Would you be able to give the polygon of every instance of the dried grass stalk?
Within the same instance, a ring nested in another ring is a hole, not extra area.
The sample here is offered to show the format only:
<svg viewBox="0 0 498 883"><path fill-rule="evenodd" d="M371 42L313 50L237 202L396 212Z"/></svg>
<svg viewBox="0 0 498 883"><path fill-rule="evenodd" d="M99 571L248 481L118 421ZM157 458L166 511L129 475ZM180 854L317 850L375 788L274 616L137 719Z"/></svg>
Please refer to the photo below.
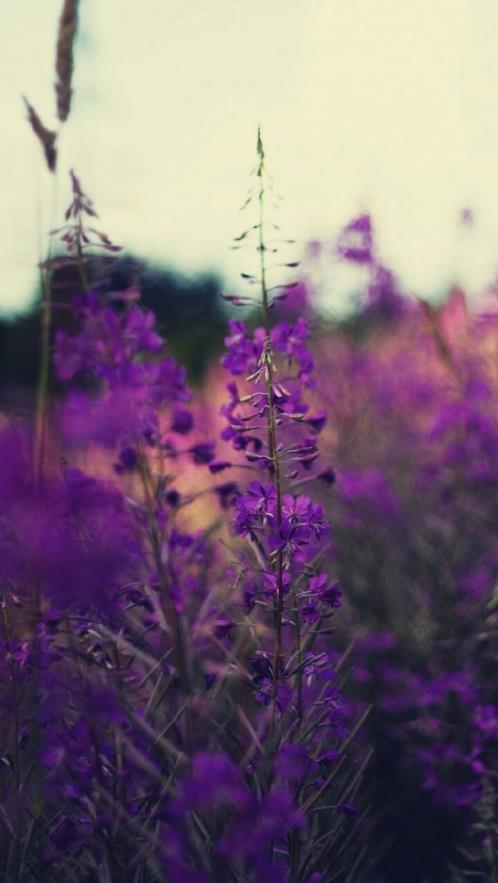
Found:
<svg viewBox="0 0 498 883"><path fill-rule="evenodd" d="M71 84L73 69L73 47L78 25L78 8L79 0L65 0L59 22L56 52L56 71L57 79L55 85L58 118L62 123L68 118L70 110L72 93Z"/></svg>
<svg viewBox="0 0 498 883"><path fill-rule="evenodd" d="M29 101L24 96L24 101L26 106L29 122L35 134L39 140L43 148L46 161L48 167L51 172L55 172L57 157L57 151L55 145L57 136L55 132L50 130L45 127L36 111Z"/></svg>

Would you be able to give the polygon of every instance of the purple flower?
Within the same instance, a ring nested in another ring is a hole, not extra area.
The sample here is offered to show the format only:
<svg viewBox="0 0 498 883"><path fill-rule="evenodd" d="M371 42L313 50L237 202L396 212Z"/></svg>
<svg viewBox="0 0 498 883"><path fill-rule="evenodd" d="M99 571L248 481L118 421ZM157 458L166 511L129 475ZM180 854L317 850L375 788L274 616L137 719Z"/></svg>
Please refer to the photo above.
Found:
<svg viewBox="0 0 498 883"><path fill-rule="evenodd" d="M119 460L114 467L116 472L120 473L133 471L136 467L138 462L136 450L131 446L127 446L122 448L119 454Z"/></svg>
<svg viewBox="0 0 498 883"><path fill-rule="evenodd" d="M235 532L244 536L250 534L253 530L257 530L267 522L274 524L276 511L276 492L272 484L265 485L253 480L245 493L238 498L235 509L235 519L234 524Z"/></svg>
<svg viewBox="0 0 498 883"><path fill-rule="evenodd" d="M361 265L373 262L373 227L370 215L365 213L351 220L343 229L339 237L336 248L337 253L341 258Z"/></svg>
<svg viewBox="0 0 498 883"><path fill-rule="evenodd" d="M214 490L219 500L222 509L229 509L234 505L239 495L239 490L237 484L234 482L226 482L226 483L216 486Z"/></svg>
<svg viewBox="0 0 498 883"><path fill-rule="evenodd" d="M208 465L214 458L214 444L211 442L200 442L189 449L192 456L193 462L199 465Z"/></svg>
<svg viewBox="0 0 498 883"><path fill-rule="evenodd" d="M214 460L209 464L209 469L212 474L216 474L228 468L232 465L229 461L223 460Z"/></svg>
<svg viewBox="0 0 498 883"><path fill-rule="evenodd" d="M249 796L240 772L230 761L226 755L221 753L201 752L193 757L191 775L184 781L174 802L172 812L182 815L186 812L194 810L213 810L221 804L241 809L246 805Z"/></svg>
<svg viewBox="0 0 498 883"><path fill-rule="evenodd" d="M307 416L306 421L313 431L317 433L321 432L325 425L327 421L327 416L325 410L321 410L316 413L312 415Z"/></svg>
<svg viewBox="0 0 498 883"><path fill-rule="evenodd" d="M191 412L183 408L176 407L173 412L170 430L180 434L187 434L193 428L194 422Z"/></svg>

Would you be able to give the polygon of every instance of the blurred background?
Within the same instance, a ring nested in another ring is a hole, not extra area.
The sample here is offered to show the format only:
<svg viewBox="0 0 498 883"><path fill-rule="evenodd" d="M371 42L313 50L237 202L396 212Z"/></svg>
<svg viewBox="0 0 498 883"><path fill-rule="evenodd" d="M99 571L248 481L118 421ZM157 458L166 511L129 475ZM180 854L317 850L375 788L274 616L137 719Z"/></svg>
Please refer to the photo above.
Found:
<svg viewBox="0 0 498 883"><path fill-rule="evenodd" d="M140 4L123 0L117 5L85 0L81 4L75 67L73 111L62 136L55 202L38 146L26 122L21 96L26 93L49 128L53 127L53 52L60 0L4 0L0 14L2 41L0 89L2 132L0 139L2 289L0 309L21 312L33 299L38 256L46 251L46 234L68 202L67 168L76 168L115 241L139 256L190 274L206 270L222 276L225 287L234 288L241 262L227 248L240 223L237 213L253 161L256 126L262 124L269 160L283 201L278 222L296 239L301 253L309 239L329 240L351 216L366 210L374 215L381 254L402 280L403 288L439 300L456 279L475 298L494 275L498 224L495 165L498 151L498 59L495 51L498 9L492 0L418 0L414 3L325 0L220 0L207 4L199 0L145 0ZM330 267L322 300L327 309L341 316L351 308L350 295L356 283L347 268Z"/></svg>
<svg viewBox="0 0 498 883"><path fill-rule="evenodd" d="M144 304L154 310L172 352L188 370L202 432L217 432L226 379L219 365L229 310L221 291L239 295L252 256L229 245L254 219L241 211L255 166L256 127L262 126L269 170L275 177L269 209L279 235L294 239L285 261L301 262L283 316L308 318L319 383L315 402L329 417L321 442L329 478L320 493L334 528L329 565L344 587L345 602L334 644L350 653L344 689L354 710L374 707L360 738L375 748L365 795L372 803L372 883L461 883L470 878L495 883L498 864L498 703L495 648L498 629L498 324L495 300L498 264L498 53L498 6L491 0L376 0L262 0L203 3L199 0L81 2L75 65L73 109L62 133L55 189L20 100L25 93L49 128L53 128L53 50L61 0L3 0L0 98L3 124L0 139L2 283L0 293L0 387L11 390L11 409L33 393L39 363L38 262L47 252L48 230L58 224L70 199L68 171L74 167L100 215L98 225L123 247L108 280L111 292L140 282ZM56 272L51 281L60 300L76 281ZM259 320L250 309L245 311L251 327ZM56 312L55 328L66 319Z"/></svg>

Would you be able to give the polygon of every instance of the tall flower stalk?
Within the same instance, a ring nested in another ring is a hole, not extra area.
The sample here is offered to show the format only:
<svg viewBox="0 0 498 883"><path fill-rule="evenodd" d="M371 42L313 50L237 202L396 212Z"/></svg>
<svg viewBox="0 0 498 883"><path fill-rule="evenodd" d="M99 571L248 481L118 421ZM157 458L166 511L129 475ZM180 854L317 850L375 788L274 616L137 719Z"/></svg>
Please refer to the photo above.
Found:
<svg viewBox="0 0 498 883"><path fill-rule="evenodd" d="M313 411L305 398L314 396L313 361L307 345L307 323L302 316L293 324L287 321L272 322L272 309L284 299L292 282L270 286L268 256L278 254L279 247L268 242L265 198L269 188L261 133L258 129L256 186L247 203L257 198L258 221L236 237L236 243L253 244L258 254L258 274L242 273L243 278L258 289L263 325L250 330L243 321L230 320L224 365L234 379L228 384L229 400L221 409L227 423L221 437L245 456L246 464L257 476L236 498L233 525L234 533L248 541L239 550L235 569L249 628L261 634L250 660L254 699L264 711L259 727L264 736L264 748L254 757L255 777L263 792L271 794L275 788L283 787L299 818L285 833L285 850L282 845L282 830L271 841L271 855L285 854L291 880L303 880L323 866L324 854L312 851L320 824L332 824L320 806L338 772L334 763L317 789L311 774L327 745L338 745L346 732L347 715L336 680L335 662L327 640L328 622L341 603L341 591L334 579L322 569L329 528L322 506L297 490L304 481L321 480L328 486L334 481L333 471L320 463L317 439L327 420L323 411ZM249 298L237 296L228 298L236 305L255 303ZM276 265L287 268L298 266L294 260ZM341 811L344 800L327 809ZM301 771L295 777L291 769L293 761ZM338 762L342 752L333 755Z"/></svg>
<svg viewBox="0 0 498 883"><path fill-rule="evenodd" d="M280 457L277 442L276 422L274 404L274 361L271 337L271 327L270 306L266 274L265 215L265 155L260 129L258 129L257 144L258 165L257 176L259 181L258 202L259 206L258 247L260 258L260 272L261 300L265 333L264 345L260 363L264 373L267 401L268 444L271 467L270 471L276 496L276 526L279 531L282 523L282 481ZM273 719L274 719L278 680L281 672L282 664L281 656L282 646L282 616L284 608L283 565L283 552L281 548L276 551L275 567L276 579L275 620L275 646L273 667L274 671L273 708Z"/></svg>
<svg viewBox="0 0 498 883"><path fill-rule="evenodd" d="M30 125L42 148L48 170L53 174L53 201L55 205L56 181L58 150L57 146L61 127L68 119L71 107L74 45L77 33L79 0L63 0L62 10L59 18L55 59L56 81L55 85L56 107L56 115L59 121L57 130L51 130L46 127L32 104L24 98ZM50 346L52 319L52 298L50 272L50 239L47 258L40 266L40 278L42 295L41 306L41 325L40 358L35 415L34 469L39 484L43 480L46 446L46 415L48 399L50 360Z"/></svg>
<svg viewBox="0 0 498 883"><path fill-rule="evenodd" d="M70 172L72 196L62 226L52 232L63 250L41 264L44 280L42 359L34 442L26 426L6 426L0 433L0 553L4 614L4 672L12 691L5 764L1 767L0 834L8 845L0 854L0 874L17 883L104 880L110 883L157 883L162 880L196 883L323 883L360 881L343 832L352 837L358 824L356 799L362 768L352 774L346 755L354 733L341 695L340 658L328 647L329 621L341 603L341 589L323 567L328 531L323 508L298 490L303 481L333 481L332 471L318 466L318 437L326 418L304 400L314 392L306 320L272 323L272 309L292 283L270 286L268 229L265 200L270 189L262 139L258 131L256 179L258 222L252 227L260 272L248 280L257 285L264 324L251 331L231 321L224 363L234 377L245 377L246 391L230 382L224 436L247 461L243 464L215 457L215 444L197 428L185 371L168 354L153 313L141 307L137 286L116 292L106 271L119 247L93 225L97 214L76 173ZM58 44L57 113L64 122L69 110L77 3L65 0ZM50 334L54 308L49 277L66 270L75 289L73 301L62 304L72 320ZM226 550L218 531L223 519L229 520L238 550L234 568L243 596L232 594ZM15 629L37 581L35 639L21 642ZM56 136L45 129L33 111L29 119L54 168ZM47 431L49 355L53 336L52 358L61 393L49 404L53 431ZM220 472L242 464L255 478L246 486L217 479ZM209 494L220 504L215 518L188 509ZM81 468L89 461L99 477Z"/></svg>

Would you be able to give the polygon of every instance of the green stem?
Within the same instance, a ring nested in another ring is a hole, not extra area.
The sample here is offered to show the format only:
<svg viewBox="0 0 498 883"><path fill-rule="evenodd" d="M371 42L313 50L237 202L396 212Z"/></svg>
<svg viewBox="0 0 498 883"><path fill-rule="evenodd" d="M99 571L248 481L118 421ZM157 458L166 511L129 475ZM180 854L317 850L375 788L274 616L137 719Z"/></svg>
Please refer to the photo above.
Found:
<svg viewBox="0 0 498 883"><path fill-rule="evenodd" d="M297 702L297 710L299 722L301 722L303 715L303 653L300 617L296 590L294 585L293 592L295 623L295 633L297 662L298 664L296 676Z"/></svg>
<svg viewBox="0 0 498 883"><path fill-rule="evenodd" d="M185 695L189 696L192 691L190 668L186 651L186 644L182 620L175 607L170 591L161 553L162 537L155 513L153 479L144 451L139 451L138 463L144 491L149 527L149 535L152 553L159 580L165 616L172 633L174 651L178 674Z"/></svg>
<svg viewBox="0 0 498 883"><path fill-rule="evenodd" d="M42 484L44 472L46 444L46 416L48 396L48 389L50 358L51 304L51 290L47 270L41 269L42 294L41 317L41 348L37 392L35 426L35 452L34 463L35 479L38 487Z"/></svg>
<svg viewBox="0 0 498 883"><path fill-rule="evenodd" d="M264 215L264 202L265 190L264 173L265 169L264 160L265 156L259 128L257 146L259 161L257 175L260 181L258 197L259 205L259 241L258 248L260 255L260 280L264 325L266 333L264 347L265 371L265 379L268 409L268 427L269 455L272 461L273 470L272 479L276 494L276 517L277 529L280 529L282 521L282 490L281 467L277 446L276 424L273 400L273 376L274 370L272 354L270 308L266 275ZM276 709L276 697L278 682L282 672L282 618L284 607L283 574L283 552L279 550L276 561L277 596L275 606L275 637L273 679L272 722L274 722Z"/></svg>
<svg viewBox="0 0 498 883"><path fill-rule="evenodd" d="M41 313L41 346L36 401L35 419L34 477L38 488L43 482L45 465L47 424L46 416L47 412L50 360L50 342L52 315L52 295L49 275L50 271L49 267L51 255L52 240L49 232L45 264L42 264L42 250L40 244L39 263L42 294ZM50 213L50 230L55 226L57 199L57 175L54 174ZM37 598L37 606L39 606L39 598Z"/></svg>
<svg viewBox="0 0 498 883"><path fill-rule="evenodd" d="M15 791L14 836L15 859L14 878L16 882L20 879L21 867L22 840L21 829L22 820L21 807L21 757L20 742L19 687L17 673L17 662L11 654L11 672L13 691L14 713L14 769ZM6 608L2 604L2 612L6 645L10 654L11 648L11 637Z"/></svg>

